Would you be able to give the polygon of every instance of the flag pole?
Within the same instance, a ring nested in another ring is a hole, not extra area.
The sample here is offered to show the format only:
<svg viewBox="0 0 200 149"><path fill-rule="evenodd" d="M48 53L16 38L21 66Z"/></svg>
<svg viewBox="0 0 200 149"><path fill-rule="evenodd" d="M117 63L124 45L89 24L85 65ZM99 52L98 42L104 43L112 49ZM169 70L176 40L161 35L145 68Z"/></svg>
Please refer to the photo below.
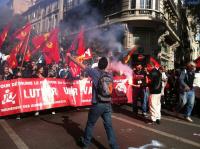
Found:
<svg viewBox="0 0 200 149"><path fill-rule="evenodd" d="M22 68L24 63L25 55L27 51L28 44L30 36L30 32L31 32L30 30L27 38L27 42L26 43L24 52L22 62L20 68L20 72L22 72Z"/></svg>

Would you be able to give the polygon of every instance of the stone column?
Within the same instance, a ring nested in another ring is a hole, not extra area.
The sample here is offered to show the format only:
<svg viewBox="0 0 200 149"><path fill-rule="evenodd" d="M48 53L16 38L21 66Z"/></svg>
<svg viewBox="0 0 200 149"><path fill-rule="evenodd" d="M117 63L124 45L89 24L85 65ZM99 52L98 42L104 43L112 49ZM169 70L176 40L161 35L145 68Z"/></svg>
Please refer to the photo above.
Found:
<svg viewBox="0 0 200 149"><path fill-rule="evenodd" d="M155 10L156 10L156 0L152 0L152 9ZM155 11L153 11L152 14L153 17L157 16L156 15Z"/></svg>
<svg viewBox="0 0 200 149"><path fill-rule="evenodd" d="M64 1L62 0L58 0L58 4L59 12L58 17L59 23L62 19L63 21L63 16L64 10L63 12L64 6Z"/></svg>
<svg viewBox="0 0 200 149"><path fill-rule="evenodd" d="M136 9L140 9L140 0L136 0ZM139 13L139 11L136 11L136 15L140 14Z"/></svg>
<svg viewBox="0 0 200 149"><path fill-rule="evenodd" d="M43 29L43 16L44 8L41 8L40 11L41 15L40 16L40 27L39 32L41 32L39 33L44 32Z"/></svg>

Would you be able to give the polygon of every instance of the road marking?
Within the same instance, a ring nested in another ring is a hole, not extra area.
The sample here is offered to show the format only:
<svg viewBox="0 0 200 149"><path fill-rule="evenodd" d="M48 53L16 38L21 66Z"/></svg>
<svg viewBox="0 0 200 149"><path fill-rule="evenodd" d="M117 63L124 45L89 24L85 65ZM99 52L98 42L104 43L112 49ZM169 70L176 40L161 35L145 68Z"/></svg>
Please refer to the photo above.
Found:
<svg viewBox="0 0 200 149"><path fill-rule="evenodd" d="M198 147L200 147L200 144L196 142L186 139L182 137L181 137L171 134L161 131L145 126L141 124L136 123L123 118L117 117L119 116L112 115L112 118L116 119L121 121L135 126L149 131L162 135L169 138L177 140L184 143Z"/></svg>
<svg viewBox="0 0 200 149"><path fill-rule="evenodd" d="M18 149L29 149L29 148L25 143L16 133L8 124L5 120L0 120L0 124L7 133L13 142L14 142Z"/></svg>
<svg viewBox="0 0 200 149"><path fill-rule="evenodd" d="M180 119L177 115L177 118L168 118L162 115L162 117L160 117L164 120L167 120L173 122L187 125L195 127L199 127L200 129L200 125L198 124L187 122L181 119L181 116ZM130 106L126 106L126 105L120 108L130 111L132 111L131 107ZM162 111L164 112L173 116L174 116L174 113L169 111L163 110ZM180 114L178 113L178 115L182 115Z"/></svg>
<svg viewBox="0 0 200 149"><path fill-rule="evenodd" d="M177 118L171 119L173 118L167 118L162 116L163 121L164 120L168 120L169 121L178 123L187 125L195 127L199 127L200 129L200 125L198 124L196 124L188 122L183 121Z"/></svg>
<svg viewBox="0 0 200 149"><path fill-rule="evenodd" d="M176 122L187 125L191 126L198 127L200 128L200 125L198 124L196 124L188 122L181 120L181 114L179 113L178 112L176 118L169 118L162 116L162 119L167 120L172 122ZM162 110L164 112L170 115L174 116L176 114L172 112L171 111L163 110Z"/></svg>

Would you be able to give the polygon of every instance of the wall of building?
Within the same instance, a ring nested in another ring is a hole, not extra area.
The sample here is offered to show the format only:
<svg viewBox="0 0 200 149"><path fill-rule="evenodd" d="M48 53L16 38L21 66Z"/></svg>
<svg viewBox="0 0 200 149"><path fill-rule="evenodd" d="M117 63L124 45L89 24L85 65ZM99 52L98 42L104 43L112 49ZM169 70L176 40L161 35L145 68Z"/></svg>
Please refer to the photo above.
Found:
<svg viewBox="0 0 200 149"><path fill-rule="evenodd" d="M174 2L169 3L167 7L163 0L154 0L150 1L140 0L124 0L122 4L124 10L128 9L132 10L130 12L129 18L133 18L126 22L126 30L125 34L124 45L126 49L130 49L137 45L142 48L135 53L141 53L153 56L156 58L161 60L161 64L166 65L170 69L174 68L174 45L177 45L178 36L176 31L177 29L177 14L174 14L176 10L171 10L175 8ZM162 45L160 41L158 40L162 40Z"/></svg>
<svg viewBox="0 0 200 149"><path fill-rule="evenodd" d="M8 6L12 9L14 14L21 14L28 10L30 6L34 5L36 0L11 0L8 2Z"/></svg>
<svg viewBox="0 0 200 149"><path fill-rule="evenodd" d="M102 12L106 15L105 24L111 24L120 23L124 25L125 27L124 43L123 41L124 48L129 50L135 46L141 47L137 53L141 53L153 56L157 58L162 60L162 64L166 65L170 68L173 68L174 52L174 47L176 47L178 39L177 28L178 17L175 3L171 0L167 1L163 0L110 0L108 1L104 1L102 4L104 8L104 12ZM63 15L68 13L75 6L83 2L78 0L48 0L48 5L38 4L29 9L25 15L31 22L38 33L48 32L57 25L63 19ZM160 55L160 57L157 56Z"/></svg>
<svg viewBox="0 0 200 149"><path fill-rule="evenodd" d="M191 53L190 60L194 60L198 58L200 55L200 41L198 41L196 40L196 36L199 32L200 34L199 26L197 24L200 22L197 22L198 18L195 18L195 17L191 15L189 10L186 10L187 19L188 23L188 29L187 27L188 31L187 29L188 32L190 45Z"/></svg>
<svg viewBox="0 0 200 149"><path fill-rule="evenodd" d="M43 33L48 32L54 28L59 25L59 23L63 18L63 9L64 3L63 5L63 0L51 0L47 1L43 1L39 2L35 5L31 7L28 11L24 13L24 16L31 22L36 33Z"/></svg>

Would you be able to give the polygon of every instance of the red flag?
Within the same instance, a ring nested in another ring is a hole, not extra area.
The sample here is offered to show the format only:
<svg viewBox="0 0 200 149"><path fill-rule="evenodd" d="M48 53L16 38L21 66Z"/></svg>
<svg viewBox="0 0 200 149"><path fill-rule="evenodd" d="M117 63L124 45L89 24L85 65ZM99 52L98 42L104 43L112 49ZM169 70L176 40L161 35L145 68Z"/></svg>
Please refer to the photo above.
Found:
<svg viewBox="0 0 200 149"><path fill-rule="evenodd" d="M77 52L76 52L78 56L77 59L78 60L81 62L83 61L84 54L85 50L84 39L84 30L82 27L79 33L72 43L72 44L68 50L66 51L68 52L72 52L70 51L75 50L75 44L77 40L78 42L78 47ZM81 71L81 68L77 66L77 65L70 61L69 65L71 69L72 74L74 77L78 75L80 75ZM66 62L68 62L68 58L66 55Z"/></svg>
<svg viewBox="0 0 200 149"><path fill-rule="evenodd" d="M91 48L88 48L84 53L83 55L85 60L91 59L92 57L92 53Z"/></svg>
<svg viewBox="0 0 200 149"><path fill-rule="evenodd" d="M51 57L50 57L48 53L44 53L46 54L43 54L46 64L51 64L53 61Z"/></svg>
<svg viewBox="0 0 200 149"><path fill-rule="evenodd" d="M17 59L16 58L14 54L12 53L11 52L9 59L8 57L7 62L10 68L12 68L12 69L17 67L18 65Z"/></svg>
<svg viewBox="0 0 200 149"><path fill-rule="evenodd" d="M11 51L11 53L15 53L17 55L20 50L21 46L22 48L23 42L24 41L20 41Z"/></svg>
<svg viewBox="0 0 200 149"><path fill-rule="evenodd" d="M80 75L81 71L80 67L75 64L74 62L70 61L69 66L71 70L72 76L75 77L79 75Z"/></svg>
<svg viewBox="0 0 200 149"><path fill-rule="evenodd" d="M5 40L7 36L10 26L10 24L9 24L7 25L6 25L4 29L3 30L3 31L0 35L0 49L1 47L3 44L3 43Z"/></svg>
<svg viewBox="0 0 200 149"><path fill-rule="evenodd" d="M81 28L80 32L78 34L74 39L70 47L68 48L67 53L71 52L71 51L76 49L76 42L78 42L78 47L77 52L76 52L78 56L82 56L83 55L85 51L84 38L84 28ZM69 62L68 56L67 55L65 59L67 63L68 62Z"/></svg>
<svg viewBox="0 0 200 149"><path fill-rule="evenodd" d="M137 49L135 46L128 54L124 59L124 63L127 64L133 54Z"/></svg>
<svg viewBox="0 0 200 149"><path fill-rule="evenodd" d="M81 28L81 29L78 35L78 44L77 55L79 56L84 54L85 50L84 37L84 28Z"/></svg>
<svg viewBox="0 0 200 149"><path fill-rule="evenodd" d="M24 61L28 62L29 61L30 61L31 56L30 47L28 45L26 53L24 57Z"/></svg>
<svg viewBox="0 0 200 149"><path fill-rule="evenodd" d="M16 57L18 53L19 52L21 47L22 47L23 41L20 41L11 51L9 58L7 60L8 64L11 68L15 68L19 65L18 64Z"/></svg>
<svg viewBox="0 0 200 149"><path fill-rule="evenodd" d="M92 53L90 48L88 48L84 53L83 55L77 57L76 59L80 62L82 63L84 60L87 60L92 58Z"/></svg>
<svg viewBox="0 0 200 149"><path fill-rule="evenodd" d="M67 49L66 53L70 53L72 50L76 50L75 49L76 38L75 38L72 43L70 47ZM65 58L65 62L68 63L69 63L69 59L67 55Z"/></svg>
<svg viewBox="0 0 200 149"><path fill-rule="evenodd" d="M25 40L22 41L24 41L20 51L18 51L22 54L26 54L24 53L26 49L27 48L29 47L27 47L28 45L29 40L28 35Z"/></svg>
<svg viewBox="0 0 200 149"><path fill-rule="evenodd" d="M19 29L14 33L15 38L19 39L20 40L24 40L27 36L31 30L31 25L32 24L28 23L26 25Z"/></svg>
<svg viewBox="0 0 200 149"><path fill-rule="evenodd" d="M157 60L156 60L152 57L150 57L150 63L153 63L156 68L159 68L161 66Z"/></svg>
<svg viewBox="0 0 200 149"><path fill-rule="evenodd" d="M34 46L35 50L37 50L41 47L44 42L46 42L50 35L50 33L44 33L46 34L35 36L32 40L32 42Z"/></svg>
<svg viewBox="0 0 200 149"><path fill-rule="evenodd" d="M84 53L83 55L77 57L76 59L80 62L82 63L84 60L88 60L88 59L92 58L92 53L90 48L88 48ZM75 64L73 63L75 62L70 62L69 65L71 69L73 77L74 76L75 77L79 75L80 75L81 71L81 68L79 67Z"/></svg>
<svg viewBox="0 0 200 149"><path fill-rule="evenodd" d="M46 42L43 49L42 49L44 57L46 57L46 59L45 59L47 63L48 64L49 64L53 61L57 63L59 62L60 58L59 47L58 38L58 34L59 30L57 29L53 29L55 30L51 31L48 41L46 41Z"/></svg>

